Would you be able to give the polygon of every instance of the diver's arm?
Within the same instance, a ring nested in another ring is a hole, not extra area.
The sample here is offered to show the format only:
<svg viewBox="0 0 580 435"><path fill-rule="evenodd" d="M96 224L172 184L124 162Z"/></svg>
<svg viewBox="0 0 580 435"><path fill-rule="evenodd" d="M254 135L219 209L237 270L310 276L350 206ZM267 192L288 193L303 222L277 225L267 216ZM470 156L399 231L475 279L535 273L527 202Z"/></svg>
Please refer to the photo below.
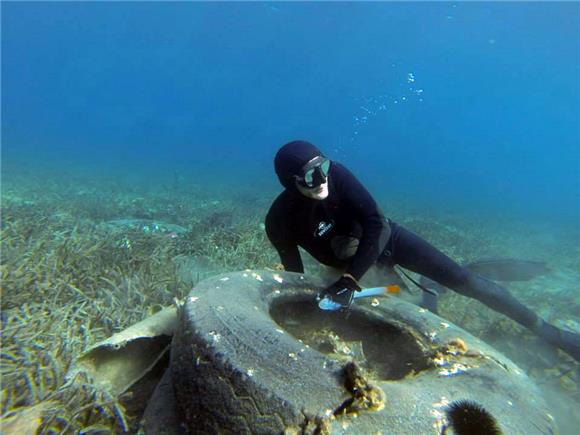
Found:
<svg viewBox="0 0 580 435"><path fill-rule="evenodd" d="M300 254L297 245L287 245L285 246L274 244L275 247L279 253L280 259L285 271L293 272L304 273L304 269Z"/></svg>
<svg viewBox="0 0 580 435"><path fill-rule="evenodd" d="M333 175L337 177L336 184L341 199L352 212L355 218L362 226L362 236L356 253L352 258L349 265L344 272L359 280L377 260L383 251L390 236L390 227L383 214L370 194L362 184L343 166L335 163L336 171Z"/></svg>
<svg viewBox="0 0 580 435"><path fill-rule="evenodd" d="M271 209L266 218L265 226L267 237L278 252L280 259L285 271L303 273L304 269L299 250L297 244L287 238L288 229L281 228L281 221L283 221L283 217L277 216L277 213Z"/></svg>

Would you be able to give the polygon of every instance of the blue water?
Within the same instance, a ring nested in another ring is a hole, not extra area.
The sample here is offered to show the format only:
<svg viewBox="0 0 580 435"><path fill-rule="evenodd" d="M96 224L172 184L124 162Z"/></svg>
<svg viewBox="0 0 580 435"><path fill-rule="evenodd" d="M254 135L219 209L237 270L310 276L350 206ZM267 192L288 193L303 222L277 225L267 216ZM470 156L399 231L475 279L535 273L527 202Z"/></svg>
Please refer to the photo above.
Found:
<svg viewBox="0 0 580 435"><path fill-rule="evenodd" d="M28 3L2 3L2 156L5 171L31 166L106 168L110 172L173 173L195 174L205 184L214 180L258 187L272 193L279 189L272 170L272 158L279 145L300 137L318 144L329 156L348 165L377 197L390 199L389 206L396 209L396 198L407 200L418 206L446 208L473 213L496 213L577 225L580 218L580 4L576 2L490 3L224 3Z"/></svg>

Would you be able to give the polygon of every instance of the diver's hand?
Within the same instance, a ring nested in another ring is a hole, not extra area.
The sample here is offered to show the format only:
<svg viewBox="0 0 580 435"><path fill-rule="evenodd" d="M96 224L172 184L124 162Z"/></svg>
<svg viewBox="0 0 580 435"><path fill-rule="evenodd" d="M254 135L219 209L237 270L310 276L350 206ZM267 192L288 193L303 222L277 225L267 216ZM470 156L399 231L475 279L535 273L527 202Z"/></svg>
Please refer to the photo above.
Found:
<svg viewBox="0 0 580 435"><path fill-rule="evenodd" d="M343 309L348 309L352 302L355 290L360 292L361 288L356 281L351 275L345 274L340 279L322 291L323 292L319 295L319 299L328 298L334 302L340 304Z"/></svg>

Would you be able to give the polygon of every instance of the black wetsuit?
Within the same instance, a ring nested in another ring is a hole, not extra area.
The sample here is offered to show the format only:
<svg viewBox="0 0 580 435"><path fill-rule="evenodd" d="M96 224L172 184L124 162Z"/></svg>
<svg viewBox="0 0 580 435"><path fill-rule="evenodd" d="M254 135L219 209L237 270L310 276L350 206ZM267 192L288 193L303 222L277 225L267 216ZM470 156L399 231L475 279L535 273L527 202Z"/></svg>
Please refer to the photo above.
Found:
<svg viewBox="0 0 580 435"><path fill-rule="evenodd" d="M298 246L302 247L321 263L333 267L343 269L357 279L361 278L375 262L390 266L398 265L423 275L447 287L453 288L460 286L465 282L467 271L462 267L421 238L386 218L370 194L348 169L336 162L332 166L329 178L329 196L324 200L309 199L297 191L286 189L274 202L266 218L266 229L268 237L278 252L286 271L304 272Z"/></svg>
<svg viewBox="0 0 580 435"><path fill-rule="evenodd" d="M321 263L333 267L342 268L359 280L375 262L384 250L390 234L390 226L374 200L358 180L344 167L336 162L332 164L329 179L329 196L324 200L316 200L305 197L296 190L285 190L274 202L266 218L266 229L268 237L279 253L283 265L287 271L304 272L298 246L302 247ZM352 249L353 256L349 256L348 246Z"/></svg>
<svg viewBox="0 0 580 435"><path fill-rule="evenodd" d="M361 183L341 164L333 162L328 179L330 195L324 200L309 199L293 188L286 188L273 203L266 218L266 233L278 252L285 270L303 273L303 265L298 248L300 246L323 264L342 269L359 280L374 263L391 267L398 265L424 276L463 295L477 299L493 309L513 319L554 344L563 348L577 359L580 355L577 334L571 335L548 324L516 299L505 289L496 283L472 273L451 259L419 236L385 218L375 201Z"/></svg>

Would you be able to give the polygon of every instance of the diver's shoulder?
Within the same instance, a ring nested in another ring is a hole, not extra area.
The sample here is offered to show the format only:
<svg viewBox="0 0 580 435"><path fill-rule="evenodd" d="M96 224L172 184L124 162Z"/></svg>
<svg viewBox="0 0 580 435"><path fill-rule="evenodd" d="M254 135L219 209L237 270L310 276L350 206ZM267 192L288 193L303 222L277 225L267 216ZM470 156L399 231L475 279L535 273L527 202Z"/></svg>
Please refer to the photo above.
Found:
<svg viewBox="0 0 580 435"><path fill-rule="evenodd" d="M287 190L284 190L275 198L270 207L268 214L269 215L281 213L285 213L289 209L291 208L292 204L291 196Z"/></svg>
<svg viewBox="0 0 580 435"><path fill-rule="evenodd" d="M352 180L356 180L356 178L352 172L344 165L338 162L333 162L330 174L335 181L340 182L348 182Z"/></svg>
<svg viewBox="0 0 580 435"><path fill-rule="evenodd" d="M342 177L347 176L353 177L353 174L344 164L334 161L333 160L331 170L331 174L337 175Z"/></svg>
<svg viewBox="0 0 580 435"><path fill-rule="evenodd" d="M275 237L283 235L288 229L289 222L288 217L293 215L293 205L292 196L285 190L276 197L272 203L265 219L265 223L266 231L270 237Z"/></svg>

